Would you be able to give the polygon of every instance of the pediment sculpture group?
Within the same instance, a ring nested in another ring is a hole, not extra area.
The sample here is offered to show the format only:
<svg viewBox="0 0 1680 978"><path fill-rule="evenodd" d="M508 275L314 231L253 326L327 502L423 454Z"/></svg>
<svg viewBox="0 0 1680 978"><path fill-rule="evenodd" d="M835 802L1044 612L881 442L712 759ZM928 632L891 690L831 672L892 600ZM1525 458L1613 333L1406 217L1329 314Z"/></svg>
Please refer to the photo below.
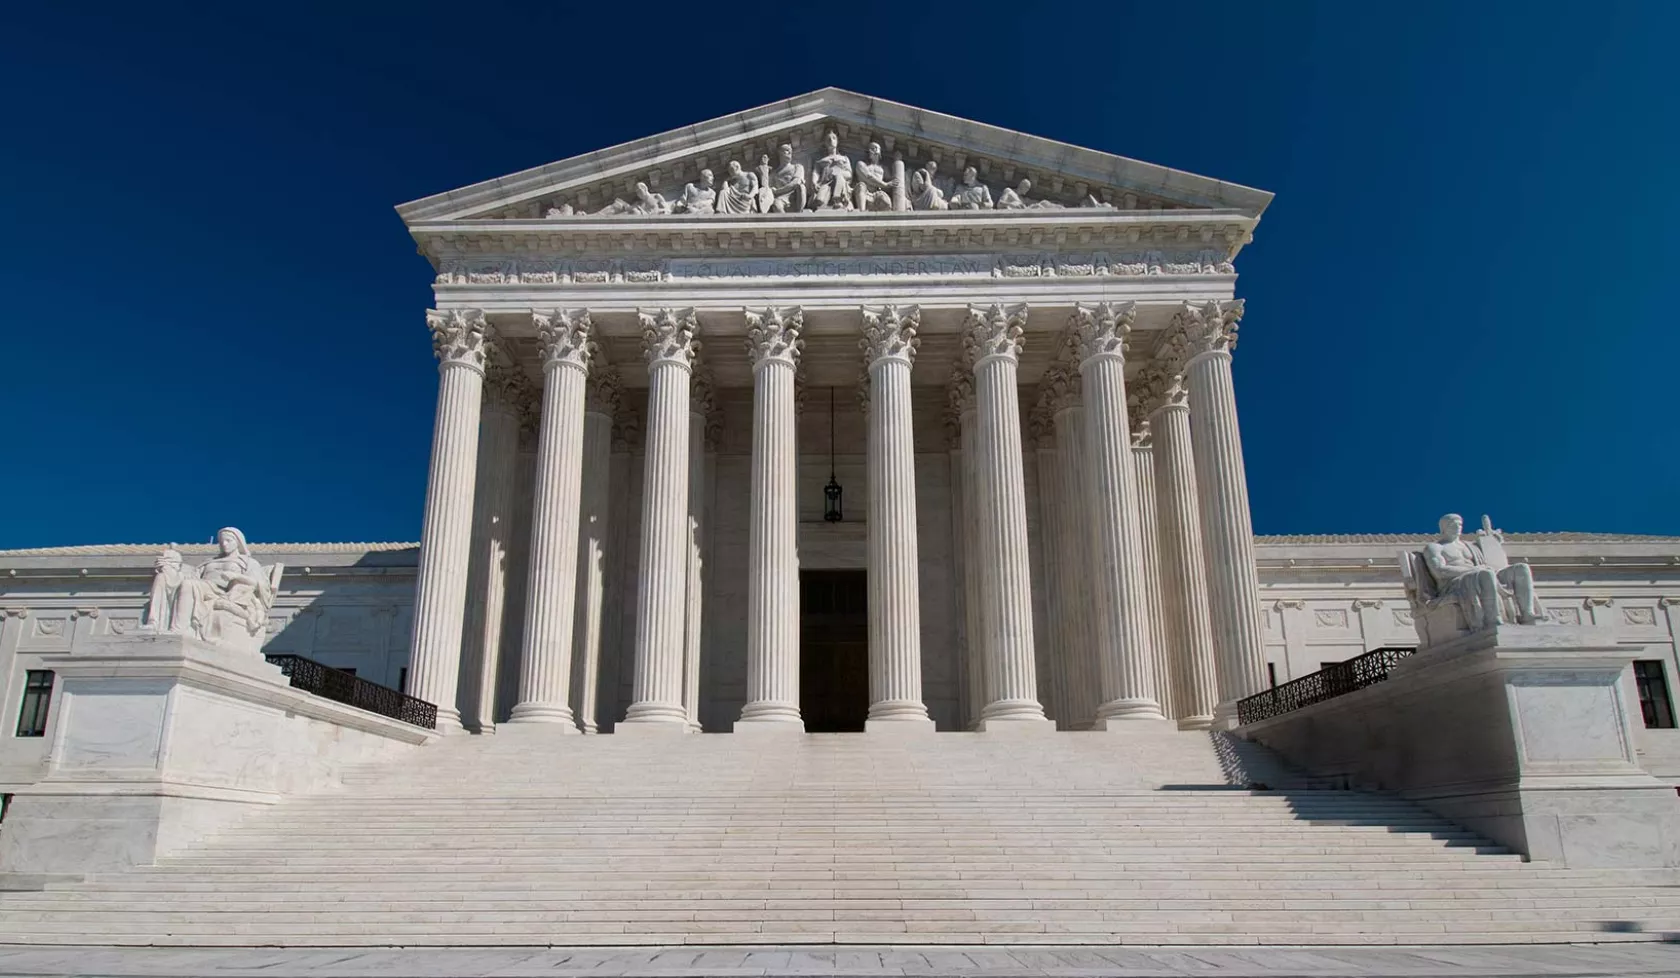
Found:
<svg viewBox="0 0 1680 978"><path fill-rule="evenodd" d="M831 131L824 135L823 155L807 164L797 161L791 144L780 144L774 166L768 154L751 170L737 160L729 161L721 185L711 169L705 169L673 199L651 190L646 182L637 182L633 201L619 198L595 212L580 212L564 202L548 209L546 217L688 214L692 215L797 213L806 211L977 210L1063 209L1065 204L1028 198L1033 184L1026 178L996 194L978 179L978 169L968 165L955 181L939 177L935 160L901 178L898 167L884 164L880 143L869 142L865 155L856 161L839 150L837 136ZM1079 206L1100 209L1114 209L1090 194Z"/></svg>

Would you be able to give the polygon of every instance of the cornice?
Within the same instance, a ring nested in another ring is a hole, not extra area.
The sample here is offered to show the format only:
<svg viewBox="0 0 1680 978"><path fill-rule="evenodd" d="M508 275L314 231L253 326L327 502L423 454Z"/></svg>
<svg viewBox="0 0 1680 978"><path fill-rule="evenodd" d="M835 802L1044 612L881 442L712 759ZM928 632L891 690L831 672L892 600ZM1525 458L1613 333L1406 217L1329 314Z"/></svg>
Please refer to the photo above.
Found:
<svg viewBox="0 0 1680 978"><path fill-rule="evenodd" d="M1230 210L1128 211L1071 209L1055 211L833 212L751 215L677 215L519 220L422 222L410 227L421 253L434 262L479 255L540 255L557 258L605 258L634 255L646 257L788 257L855 254L866 255L1018 250L1214 250L1218 261L1230 261L1251 236L1258 219Z"/></svg>

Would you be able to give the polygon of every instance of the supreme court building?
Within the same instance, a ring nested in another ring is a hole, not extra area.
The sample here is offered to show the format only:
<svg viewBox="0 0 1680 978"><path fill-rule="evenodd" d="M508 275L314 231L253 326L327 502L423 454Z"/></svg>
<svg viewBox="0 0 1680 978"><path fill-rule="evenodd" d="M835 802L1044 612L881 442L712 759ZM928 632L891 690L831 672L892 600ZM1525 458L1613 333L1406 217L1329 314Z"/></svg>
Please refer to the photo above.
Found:
<svg viewBox="0 0 1680 978"><path fill-rule="evenodd" d="M834 90L825 91L416 201L398 209L437 275L429 324L441 376L409 652L409 691L440 706L441 724L483 731L498 722L550 722L589 731L969 728L1055 724L1082 729L1145 719L1206 728L1265 682L1265 652L1231 360L1242 316L1234 263L1270 198L1268 193ZM625 673L626 701L600 697L605 662Z"/></svg>

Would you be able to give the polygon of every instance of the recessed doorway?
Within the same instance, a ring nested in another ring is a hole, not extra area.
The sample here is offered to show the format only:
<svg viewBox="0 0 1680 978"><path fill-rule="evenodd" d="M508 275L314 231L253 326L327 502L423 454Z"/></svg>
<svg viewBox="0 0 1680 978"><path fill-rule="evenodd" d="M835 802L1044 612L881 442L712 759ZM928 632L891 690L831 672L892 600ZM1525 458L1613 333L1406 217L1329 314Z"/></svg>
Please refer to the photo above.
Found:
<svg viewBox="0 0 1680 978"><path fill-rule="evenodd" d="M867 579L865 570L810 570L801 572L800 637L800 704L807 732L863 732L869 704L868 659Z"/></svg>

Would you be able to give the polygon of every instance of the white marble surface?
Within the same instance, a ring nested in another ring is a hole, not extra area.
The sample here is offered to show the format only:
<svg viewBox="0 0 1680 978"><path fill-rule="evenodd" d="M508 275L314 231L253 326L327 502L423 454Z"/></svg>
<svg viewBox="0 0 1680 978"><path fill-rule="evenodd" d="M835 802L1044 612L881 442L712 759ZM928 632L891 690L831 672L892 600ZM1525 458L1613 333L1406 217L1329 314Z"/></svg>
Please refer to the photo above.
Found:
<svg viewBox="0 0 1680 978"><path fill-rule="evenodd" d="M522 978L557 975L573 978L620 978L627 975L659 975L671 978L782 978L786 976L918 976L985 975L1001 978L1169 978L1184 976L1271 978L1611 978L1680 975L1680 950L1661 944L1537 946L1518 945L1363 948L1167 948L1090 946L1077 948L797 946L640 948L212 949L144 948L13 948L0 950L0 977L99 976L118 978L375 978L397 975L443 978Z"/></svg>

